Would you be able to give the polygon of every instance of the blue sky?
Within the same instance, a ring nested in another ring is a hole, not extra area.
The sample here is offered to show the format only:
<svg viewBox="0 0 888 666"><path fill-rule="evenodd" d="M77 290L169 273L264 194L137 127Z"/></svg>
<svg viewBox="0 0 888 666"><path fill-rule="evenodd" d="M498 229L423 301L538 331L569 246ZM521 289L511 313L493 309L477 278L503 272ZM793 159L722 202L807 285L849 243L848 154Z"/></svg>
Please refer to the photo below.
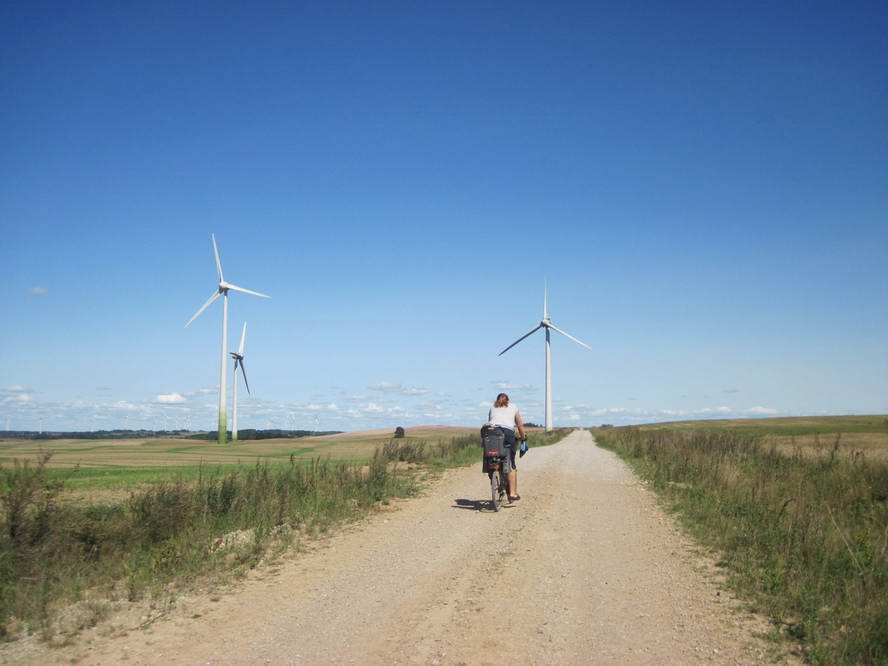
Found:
<svg viewBox="0 0 888 666"><path fill-rule="evenodd" d="M215 288L210 232L217 235L228 280L273 295L272 301L232 297L230 337L248 320L247 367L254 394L241 402L241 427L365 428L424 423L478 424L501 385L529 418L542 420L543 342L540 333L498 359L497 352L535 325L541 314L543 281L548 278L553 322L594 347L591 353L560 337L553 340L555 424L625 423L682 417L888 412L888 47L885 3L655 3L616 7L605 4L429 3L258 3L77 4L5 3L0 10L0 291L5 315L0 334L0 427L61 429L214 425L221 312L217 304L186 330L182 326Z"/></svg>

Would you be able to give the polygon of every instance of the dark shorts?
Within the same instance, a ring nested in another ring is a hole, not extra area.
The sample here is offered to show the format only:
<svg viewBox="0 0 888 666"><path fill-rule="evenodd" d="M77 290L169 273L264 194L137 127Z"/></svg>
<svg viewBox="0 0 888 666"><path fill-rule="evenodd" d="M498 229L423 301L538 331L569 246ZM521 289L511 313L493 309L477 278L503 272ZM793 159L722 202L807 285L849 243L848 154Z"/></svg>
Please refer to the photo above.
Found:
<svg viewBox="0 0 888 666"><path fill-rule="evenodd" d="M510 469L503 470L507 473L512 470L517 470L516 459L516 448L517 450L515 432L506 428L501 428L505 439L504 443L509 453L509 461Z"/></svg>

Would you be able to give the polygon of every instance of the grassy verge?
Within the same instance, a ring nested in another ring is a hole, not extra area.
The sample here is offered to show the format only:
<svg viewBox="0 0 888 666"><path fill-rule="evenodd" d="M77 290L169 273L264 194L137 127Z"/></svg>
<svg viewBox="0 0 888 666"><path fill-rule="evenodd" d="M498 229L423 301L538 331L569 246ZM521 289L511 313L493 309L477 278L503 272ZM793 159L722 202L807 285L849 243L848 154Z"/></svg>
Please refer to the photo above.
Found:
<svg viewBox="0 0 888 666"><path fill-rule="evenodd" d="M472 464L480 461L481 451L479 444L479 434L453 438L448 442L429 444L423 441L411 440L392 440L383 447L382 451L387 460L423 464L436 468L460 466ZM572 430L565 428L560 428L548 433L540 431L527 433L528 445L530 449L551 445L563 439Z"/></svg>
<svg viewBox="0 0 888 666"><path fill-rule="evenodd" d="M808 661L817 664L888 664L888 465L859 455L842 455L837 446L821 456L785 455L755 436L740 432L615 429L595 429L597 443L616 452L656 488L700 541L719 551L731 585L759 611L768 614L789 636L803 644Z"/></svg>
<svg viewBox="0 0 888 666"><path fill-rule="evenodd" d="M463 436L444 441L394 440L376 451L369 461L301 460L293 456L288 463L257 463L252 466L185 467L179 470L161 469L137 469L121 476L120 470L49 470L49 454L35 463L19 462L0 468L0 639L12 639L22 632L38 630L48 639L59 631L58 617L72 602L90 601L89 622L98 621L104 601L135 601L182 584L252 567L275 548L282 548L299 535L316 533L359 517L393 497L407 497L417 490L417 475L392 463L417 463L421 469L451 467L479 462L478 436ZM83 472L85 487L96 488L96 478L107 472L115 483L128 481L134 485L125 502L60 502L64 486L75 484ZM568 431L530 435L531 447L554 443Z"/></svg>
<svg viewBox="0 0 888 666"><path fill-rule="evenodd" d="M11 638L17 631L39 629L48 639L54 631L54 616L67 604L89 597L134 601L172 585L207 575L255 565L272 546L290 541L296 534L320 532L335 524L354 519L388 498L409 495L416 487L412 477L395 471L379 452L366 465L317 459L310 464L268 465L235 468L193 480L166 481L132 492L124 503L82 505L58 502L64 482L47 472L44 459L35 465L24 463L0 470L0 637Z"/></svg>

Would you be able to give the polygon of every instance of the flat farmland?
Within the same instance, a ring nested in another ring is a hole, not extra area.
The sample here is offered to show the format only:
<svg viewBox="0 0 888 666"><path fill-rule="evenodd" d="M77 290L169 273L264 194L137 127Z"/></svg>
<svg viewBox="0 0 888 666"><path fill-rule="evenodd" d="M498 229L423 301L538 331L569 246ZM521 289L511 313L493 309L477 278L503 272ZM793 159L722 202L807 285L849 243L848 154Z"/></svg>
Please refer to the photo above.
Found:
<svg viewBox="0 0 888 666"><path fill-rule="evenodd" d="M47 466L56 474L65 477L67 488L116 488L177 478L192 479L201 474L212 474L233 466L261 463L278 464L288 463L290 459L307 462L317 458L326 458L355 462L368 460L376 449L392 438L393 428L323 436L286 439L243 440L220 447L216 441L184 439L125 439L115 440L89 439L34 440L8 439L0 440L0 465L9 468L15 460L35 462L46 452L53 454ZM434 443L478 432L474 428L439 426L408 428L406 438Z"/></svg>
<svg viewBox="0 0 888 666"><path fill-rule="evenodd" d="M838 453L844 455L855 455L859 453L874 460L888 461L888 415L857 415L853 416L795 417L748 419L682 421L641 425L640 430L663 430L727 432L761 436L784 454L792 454L797 451L806 456L829 455L838 441Z"/></svg>

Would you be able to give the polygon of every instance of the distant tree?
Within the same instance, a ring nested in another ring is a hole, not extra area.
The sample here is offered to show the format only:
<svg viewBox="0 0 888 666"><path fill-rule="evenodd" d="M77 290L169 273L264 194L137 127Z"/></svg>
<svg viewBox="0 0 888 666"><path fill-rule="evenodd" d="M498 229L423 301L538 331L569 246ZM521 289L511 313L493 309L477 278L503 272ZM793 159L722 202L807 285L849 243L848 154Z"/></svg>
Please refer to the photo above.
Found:
<svg viewBox="0 0 888 666"><path fill-rule="evenodd" d="M526 422L522 425L527 428L538 428L542 427L541 425L531 422Z"/></svg>
<svg viewBox="0 0 888 666"><path fill-rule="evenodd" d="M405 430L403 427L399 426L395 429L394 438L404 438L406 434Z"/></svg>

